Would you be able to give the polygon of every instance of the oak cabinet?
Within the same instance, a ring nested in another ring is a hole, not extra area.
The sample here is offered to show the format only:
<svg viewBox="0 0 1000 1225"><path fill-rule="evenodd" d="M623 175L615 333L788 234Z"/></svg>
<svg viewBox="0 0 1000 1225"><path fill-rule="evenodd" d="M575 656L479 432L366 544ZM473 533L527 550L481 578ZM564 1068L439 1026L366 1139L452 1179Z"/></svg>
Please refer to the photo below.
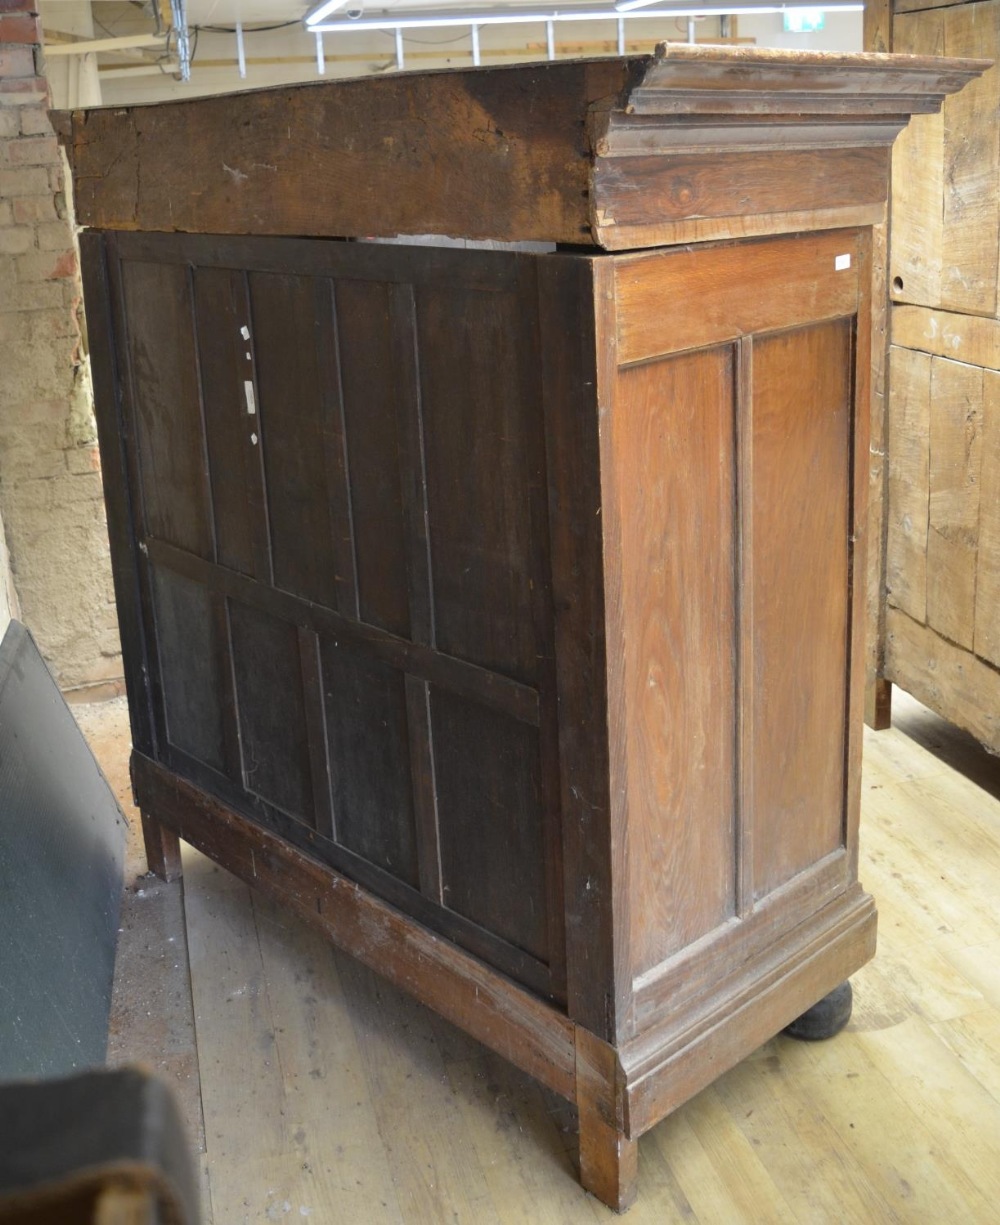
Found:
<svg viewBox="0 0 1000 1225"><path fill-rule="evenodd" d="M281 120L295 134L283 170L304 185L312 137L317 181L335 184L304 221L299 194L261 181L164 183L159 158L201 116L197 165L222 155L225 107L246 118L251 143L281 109L272 93L74 117L67 131L86 231L82 248L111 536L133 722L133 779L153 865L169 875L180 835L318 925L332 938L579 1106L583 1183L618 1208L633 1195L637 1136L845 980L874 951L875 907L857 881L865 499L870 351L871 224L882 216L888 145L911 109L927 108L977 70L973 64L712 51L626 61L423 76L289 91ZM418 179L424 147L405 145L409 92L450 128L427 137L443 158L497 180L496 201L423 184L423 206L364 194L388 173L382 149L402 140L398 177ZM356 105L354 161L372 233L449 232L499 240L498 251L357 241L356 198L340 189L345 90ZM490 149L467 151L469 112L489 111ZM332 98L339 103L333 127L309 126ZM840 168L830 191L817 167ZM549 236L551 251L517 249Z"/></svg>

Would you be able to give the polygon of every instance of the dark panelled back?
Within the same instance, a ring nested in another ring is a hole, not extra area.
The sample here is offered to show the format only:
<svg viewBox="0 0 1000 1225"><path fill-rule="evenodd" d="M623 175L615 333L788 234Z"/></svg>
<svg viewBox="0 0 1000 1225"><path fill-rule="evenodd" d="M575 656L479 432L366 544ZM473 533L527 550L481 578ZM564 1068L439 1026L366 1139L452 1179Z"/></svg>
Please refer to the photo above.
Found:
<svg viewBox="0 0 1000 1225"><path fill-rule="evenodd" d="M554 713L551 683L542 662L552 658L543 417L537 380L537 300L534 257L400 247L366 251L348 243L135 235L114 239L112 269L128 368L124 412L134 426L133 474L147 630L153 644L158 754L170 766L535 988L559 997L564 987L549 966L558 911L558 814L541 797L559 762L543 758L539 726Z"/></svg>

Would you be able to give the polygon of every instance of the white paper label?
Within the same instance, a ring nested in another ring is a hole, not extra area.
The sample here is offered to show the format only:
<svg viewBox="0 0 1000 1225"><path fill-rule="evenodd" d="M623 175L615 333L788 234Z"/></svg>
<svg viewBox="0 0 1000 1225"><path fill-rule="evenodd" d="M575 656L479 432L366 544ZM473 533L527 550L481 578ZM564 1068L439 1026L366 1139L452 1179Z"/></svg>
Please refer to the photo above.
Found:
<svg viewBox="0 0 1000 1225"><path fill-rule="evenodd" d="M835 270L839 271L849 269L851 266L851 254L843 254L835 257Z"/></svg>
<svg viewBox="0 0 1000 1225"><path fill-rule="evenodd" d="M248 415L256 415L254 387L252 381L245 379L244 386L247 410Z"/></svg>
<svg viewBox="0 0 1000 1225"><path fill-rule="evenodd" d="M249 340L250 336L249 328L245 325L243 325L240 330L240 334L244 340Z"/></svg>

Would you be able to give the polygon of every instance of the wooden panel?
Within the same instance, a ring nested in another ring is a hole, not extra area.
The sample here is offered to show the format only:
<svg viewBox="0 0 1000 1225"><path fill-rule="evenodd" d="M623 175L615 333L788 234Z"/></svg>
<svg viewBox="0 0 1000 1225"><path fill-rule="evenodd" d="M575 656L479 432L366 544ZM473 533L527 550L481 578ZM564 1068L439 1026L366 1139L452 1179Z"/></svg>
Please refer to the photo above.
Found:
<svg viewBox="0 0 1000 1225"><path fill-rule="evenodd" d="M260 449L251 439L260 429L250 341L242 336L242 328L249 330L250 312L244 273L238 270L196 268L193 275L196 337L206 433L218 562L268 583L271 577L267 519L264 504Z"/></svg>
<svg viewBox="0 0 1000 1225"><path fill-rule="evenodd" d="M892 160L890 291L893 300L937 304L941 293L941 264L943 244L943 210L944 120L941 114L915 116L895 143ZM912 17L897 14L893 21L894 50L918 54L944 55L945 46L945 14L928 12Z"/></svg>
<svg viewBox="0 0 1000 1225"><path fill-rule="evenodd" d="M225 747L222 710L223 681L220 648L216 635L210 594L205 588L164 569L153 568L152 585L160 682L163 696L165 735L167 742L222 773L225 767Z"/></svg>
<svg viewBox="0 0 1000 1225"><path fill-rule="evenodd" d="M93 113L77 131L73 154L78 181L76 203L79 224L101 228L307 235L453 234L476 238L534 238L570 242L589 242L587 134L583 125L591 102L610 103L623 90L635 61L601 61L527 66L518 71L412 74L266 90L225 97ZM541 97L545 105L524 105Z"/></svg>
<svg viewBox="0 0 1000 1225"><path fill-rule="evenodd" d="M977 654L1000 668L1000 374L987 370L984 374L983 395L982 451L974 647Z"/></svg>
<svg viewBox="0 0 1000 1225"><path fill-rule="evenodd" d="M1000 371L1000 321L921 307L900 305L893 308L891 321L892 341L896 345Z"/></svg>
<svg viewBox="0 0 1000 1225"><path fill-rule="evenodd" d="M886 676L947 719L966 729L982 743L995 752L1000 752L1000 670L949 642L929 628L918 624L901 611L891 608L887 612Z"/></svg>
<svg viewBox="0 0 1000 1225"><path fill-rule="evenodd" d="M621 595L625 628L624 642L609 644L609 652L620 656L626 697L632 974L642 975L679 949L711 931L735 912L735 673L736 623L734 354L731 345L622 371L617 387L612 432L621 524Z"/></svg>
<svg viewBox="0 0 1000 1225"><path fill-rule="evenodd" d="M931 358L894 345L890 351L890 392L888 434L888 479L886 588L887 600L923 624L926 617L927 595L926 558L929 512L929 455Z"/></svg>
<svg viewBox="0 0 1000 1225"><path fill-rule="evenodd" d="M241 731L243 780L245 788L296 819L311 824L313 809L311 775L297 629L242 604L230 602L233 663Z"/></svg>
<svg viewBox="0 0 1000 1225"><path fill-rule="evenodd" d="M752 507L753 572L751 610L753 666L751 811L755 895L763 896L842 844L845 800L845 736L848 627L848 523L851 464L852 326L848 319L754 341L752 382Z"/></svg>
<svg viewBox="0 0 1000 1225"><path fill-rule="evenodd" d="M944 134L941 295L940 305L947 309L991 316L997 315L998 254L1000 241L1000 69L994 67L946 102L943 110ZM981 3L960 5L945 11L945 54L950 55L972 54L1000 59L1000 6L990 0Z"/></svg>
<svg viewBox="0 0 1000 1225"><path fill-rule="evenodd" d="M917 117L896 144L893 161L893 236L891 258L891 285L894 300L992 316L997 314L998 236L1000 232L1000 130L996 117L1000 94L1000 73L995 67L945 103L942 115ZM1000 53L1000 11L994 3L977 3L911 13L896 13L893 26L894 51L922 54L961 55L967 48L995 59Z"/></svg>
<svg viewBox="0 0 1000 1225"><path fill-rule="evenodd" d="M846 231L673 253L616 259L616 293L619 304L618 361L625 364L680 350L719 344L755 332L797 326L806 321L854 314L858 301L858 237L854 231ZM698 310L677 310L678 304L697 298ZM834 262L843 255L850 256L849 267L838 270ZM760 291L764 283L775 287L768 294Z"/></svg>
<svg viewBox="0 0 1000 1225"><path fill-rule="evenodd" d="M249 280L259 397L260 437L266 474L275 584L283 589L348 614L356 614L354 563L346 482L331 285L323 279L252 273Z"/></svg>
<svg viewBox="0 0 1000 1225"><path fill-rule="evenodd" d="M121 299L112 289L117 271L116 253L104 234L81 234L80 239L81 274L83 278L94 393L95 417L100 448L105 507L119 633L122 645L122 663L126 684L133 745L141 752L153 753L154 722L149 684L149 667L139 582L137 526L129 471L131 460L123 421Z"/></svg>
<svg viewBox="0 0 1000 1225"><path fill-rule="evenodd" d="M980 474L983 395L983 372L979 368L939 358L931 358L929 466L929 510L927 548L927 624L952 641L971 650L974 637L974 617L980 501Z"/></svg>
<svg viewBox="0 0 1000 1225"><path fill-rule="evenodd" d="M336 284L336 310L349 473L358 477L350 480L351 522L355 541L359 615L365 621L406 637L410 632L406 545L402 503L398 412L400 375L393 358L389 286L344 279Z"/></svg>
<svg viewBox="0 0 1000 1225"><path fill-rule="evenodd" d="M538 643L535 630L533 586L539 586L537 533L546 532L538 504L544 489L542 422L526 392L527 330L531 325L514 294L466 292L452 288L422 287L417 295L417 321L436 643L441 650L530 684L538 677Z"/></svg>
<svg viewBox="0 0 1000 1225"><path fill-rule="evenodd" d="M614 962L612 862L612 800L610 796L603 540L597 522L609 531L609 517L603 514L601 477L598 397L608 395L616 377L612 340L615 332L611 261L561 257L539 260L538 285L548 484L558 735L559 803L564 902L567 1010L574 1020L604 1039L614 1039L621 1017L624 973ZM620 917L625 903L619 895L617 912Z"/></svg>
<svg viewBox="0 0 1000 1225"><path fill-rule="evenodd" d="M411 786L410 759L403 674L393 668L336 647L330 639L322 640L322 671L336 842L416 887L419 882Z"/></svg>
<svg viewBox="0 0 1000 1225"><path fill-rule="evenodd" d="M131 377L131 404L142 483L141 494L146 532L207 559L213 555L212 526L194 342L191 284L187 268L126 262L121 269L128 324L128 354Z"/></svg>
<svg viewBox="0 0 1000 1225"><path fill-rule="evenodd" d="M446 906L544 961L548 955L548 906L545 865L549 850L545 844L537 731L487 708L431 688L431 719L440 839L442 893Z"/></svg>
<svg viewBox="0 0 1000 1225"><path fill-rule="evenodd" d="M658 225L671 221L833 209L881 204L886 200L889 152L885 148L821 149L800 151L724 152L714 150L697 154L624 156L602 159L595 170L594 187L597 222L600 227Z"/></svg>

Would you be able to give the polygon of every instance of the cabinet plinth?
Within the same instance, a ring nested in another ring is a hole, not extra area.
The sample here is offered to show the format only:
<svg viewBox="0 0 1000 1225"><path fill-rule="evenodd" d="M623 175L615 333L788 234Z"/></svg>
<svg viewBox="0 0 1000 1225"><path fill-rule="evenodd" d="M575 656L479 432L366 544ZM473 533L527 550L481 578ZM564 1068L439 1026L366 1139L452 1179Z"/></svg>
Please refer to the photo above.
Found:
<svg viewBox="0 0 1000 1225"><path fill-rule="evenodd" d="M74 116L64 125L85 224L82 252L108 516L132 716L134 786L154 856L171 868L178 835L306 918L339 944L579 1106L583 1185L620 1210L634 1198L638 1136L848 978L874 952L875 906L857 882L872 225L884 212L888 145L911 111L930 108L982 67L971 62L687 50L647 58L355 82ZM227 136L243 152L281 114L283 183L166 181L155 172L164 151L202 123L197 163L208 165ZM436 232L509 244L497 250L354 241L354 237ZM441 122L426 144L388 156L419 108ZM426 174L458 168L467 187L447 198ZM240 112L251 120L241 135L212 126ZM312 170L336 190L300 195ZM353 162L343 152L351 122L360 142Z"/></svg>

